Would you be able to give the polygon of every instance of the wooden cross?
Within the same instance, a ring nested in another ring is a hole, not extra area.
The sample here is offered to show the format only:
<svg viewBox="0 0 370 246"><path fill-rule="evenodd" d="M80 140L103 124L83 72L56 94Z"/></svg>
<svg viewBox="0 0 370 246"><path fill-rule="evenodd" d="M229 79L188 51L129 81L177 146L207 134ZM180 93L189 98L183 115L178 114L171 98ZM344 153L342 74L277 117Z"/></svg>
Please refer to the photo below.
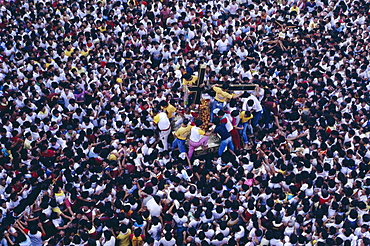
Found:
<svg viewBox="0 0 370 246"><path fill-rule="evenodd" d="M185 102L188 102L189 100L189 94L192 94L193 96L191 102L189 102L190 106L192 104L200 104L202 92L205 89L202 87L200 87L204 82L206 70L206 66L205 64L201 64L200 67L198 75L198 79L195 85L192 85L192 87L187 86L185 94Z"/></svg>
<svg viewBox="0 0 370 246"><path fill-rule="evenodd" d="M257 85L255 84L245 84L247 83L241 84L232 83L230 84L229 85L229 90L232 91L251 91L255 90Z"/></svg>

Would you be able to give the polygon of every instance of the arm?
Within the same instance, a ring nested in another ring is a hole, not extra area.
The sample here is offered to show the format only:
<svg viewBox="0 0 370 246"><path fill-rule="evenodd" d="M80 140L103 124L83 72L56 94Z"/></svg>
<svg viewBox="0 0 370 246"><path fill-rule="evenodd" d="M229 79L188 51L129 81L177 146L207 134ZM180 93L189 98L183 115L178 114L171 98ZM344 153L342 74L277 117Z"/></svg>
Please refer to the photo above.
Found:
<svg viewBox="0 0 370 246"><path fill-rule="evenodd" d="M245 128L243 127L234 126L235 129L238 130L243 130Z"/></svg>
<svg viewBox="0 0 370 246"><path fill-rule="evenodd" d="M41 222L39 222L38 225L40 228L43 235L46 235L46 233Z"/></svg>
<svg viewBox="0 0 370 246"><path fill-rule="evenodd" d="M241 92L240 94L232 96L232 99L236 99L243 95L244 93L245 92Z"/></svg>
<svg viewBox="0 0 370 246"><path fill-rule="evenodd" d="M74 219L71 217L66 215L62 212L60 215L69 220L71 221ZM73 215L73 214L72 213L72 215Z"/></svg>
<svg viewBox="0 0 370 246"><path fill-rule="evenodd" d="M260 91L259 93L260 89L259 85L256 85L255 92L256 90L256 96L257 98L261 96Z"/></svg>
<svg viewBox="0 0 370 246"><path fill-rule="evenodd" d="M175 204L174 202L168 211L169 214L173 216L174 216L174 215L172 211Z"/></svg>
<svg viewBox="0 0 370 246"><path fill-rule="evenodd" d="M203 136L210 136L214 131L214 129L212 129L212 130L204 134L206 135Z"/></svg>
<svg viewBox="0 0 370 246"><path fill-rule="evenodd" d="M10 238L9 233L5 231L4 234L5 237L10 245L14 245L14 243Z"/></svg>
<svg viewBox="0 0 370 246"><path fill-rule="evenodd" d="M69 221L67 224L62 227L57 226L59 227L56 227L57 230L63 230L69 227L72 221Z"/></svg>

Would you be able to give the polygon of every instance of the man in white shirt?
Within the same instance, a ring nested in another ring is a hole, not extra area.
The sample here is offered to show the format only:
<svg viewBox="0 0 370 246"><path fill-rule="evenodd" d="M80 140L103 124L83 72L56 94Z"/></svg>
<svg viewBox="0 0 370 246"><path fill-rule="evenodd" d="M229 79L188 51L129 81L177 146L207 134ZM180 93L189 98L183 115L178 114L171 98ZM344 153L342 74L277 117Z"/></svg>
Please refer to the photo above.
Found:
<svg viewBox="0 0 370 246"><path fill-rule="evenodd" d="M62 91L61 96L61 97L64 101L64 106L67 107L69 106L70 102L69 100L72 99L74 99L74 95L72 91L71 91L67 88L66 88Z"/></svg>
<svg viewBox="0 0 370 246"><path fill-rule="evenodd" d="M113 235L111 231L107 230L105 231L104 232L104 237L101 238L102 244L102 246L115 246L116 240L116 239Z"/></svg>
<svg viewBox="0 0 370 246"><path fill-rule="evenodd" d="M168 246L173 246L177 243L176 242L175 238L173 238L171 233L166 233L164 237L161 237L163 238L159 240L159 245Z"/></svg>
<svg viewBox="0 0 370 246"><path fill-rule="evenodd" d="M249 97L245 98L242 99L243 104L242 109L244 111L249 111L254 114L253 115L252 126L255 127L257 126L260 118L261 118L263 111L262 105L261 104L257 98L253 95L251 94Z"/></svg>
<svg viewBox="0 0 370 246"><path fill-rule="evenodd" d="M159 131L159 135L161 140L163 144L163 148L164 150L168 150L168 137L171 131L170 121L169 120L166 113L164 112L160 112L156 109L153 109L153 114L155 115L153 119L153 121L158 127Z"/></svg>
<svg viewBox="0 0 370 246"><path fill-rule="evenodd" d="M228 49L230 44L228 40L224 34L221 39L216 42L216 45L220 53L222 53L226 51L228 51Z"/></svg>
<svg viewBox="0 0 370 246"><path fill-rule="evenodd" d="M161 213L162 209L162 207L163 206L159 205L160 199L158 196L153 196L146 204L146 206L150 213L151 217L155 217L153 216L159 217Z"/></svg>

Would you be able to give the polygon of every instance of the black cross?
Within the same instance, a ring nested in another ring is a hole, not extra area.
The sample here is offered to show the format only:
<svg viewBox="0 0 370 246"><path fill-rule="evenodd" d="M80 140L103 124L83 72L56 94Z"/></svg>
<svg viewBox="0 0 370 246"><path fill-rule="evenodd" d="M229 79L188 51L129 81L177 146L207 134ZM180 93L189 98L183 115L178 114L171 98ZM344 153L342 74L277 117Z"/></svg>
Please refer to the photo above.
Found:
<svg viewBox="0 0 370 246"><path fill-rule="evenodd" d="M190 105L193 104L200 104L202 92L204 89L204 87L200 87L203 83L204 85L204 81L206 70L206 65L202 64L200 67L198 75L198 79L195 85L192 85L192 87L188 87L189 93L189 95L188 100ZM191 94L191 98L190 96Z"/></svg>
<svg viewBox="0 0 370 246"><path fill-rule="evenodd" d="M245 84L247 83L241 84L236 83L232 83L230 84L229 85L229 90L232 91L251 91L256 89L256 84Z"/></svg>

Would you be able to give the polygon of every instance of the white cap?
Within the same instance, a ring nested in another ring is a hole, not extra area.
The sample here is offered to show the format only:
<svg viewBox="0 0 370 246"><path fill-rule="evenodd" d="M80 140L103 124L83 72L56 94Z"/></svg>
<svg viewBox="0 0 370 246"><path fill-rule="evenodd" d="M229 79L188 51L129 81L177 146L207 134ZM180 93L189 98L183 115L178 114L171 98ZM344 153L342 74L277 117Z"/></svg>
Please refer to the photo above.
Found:
<svg viewBox="0 0 370 246"><path fill-rule="evenodd" d="M217 113L221 110L218 108L214 109L213 112L215 114L219 114Z"/></svg>

